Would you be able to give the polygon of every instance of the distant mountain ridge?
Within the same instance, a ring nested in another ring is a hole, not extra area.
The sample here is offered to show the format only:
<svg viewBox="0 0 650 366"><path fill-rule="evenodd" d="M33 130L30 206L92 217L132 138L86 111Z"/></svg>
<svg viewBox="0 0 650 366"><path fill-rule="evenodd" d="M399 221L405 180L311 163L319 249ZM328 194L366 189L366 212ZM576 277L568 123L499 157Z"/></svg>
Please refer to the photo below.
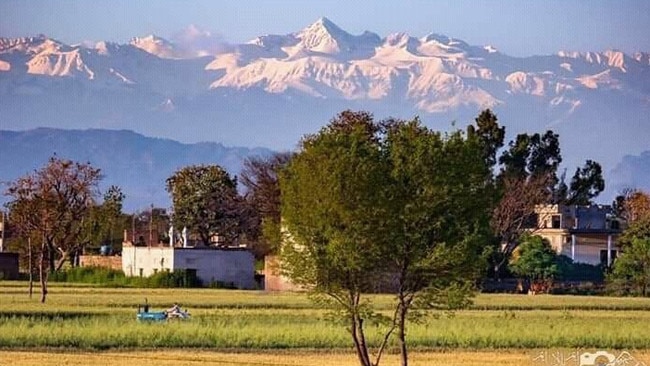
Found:
<svg viewBox="0 0 650 366"><path fill-rule="evenodd" d="M154 203L158 207L170 207L169 195L165 190L165 181L173 172L182 167L195 164L217 164L222 166L232 175L239 174L244 159L249 156L266 156L272 152L267 149L259 148L227 147L218 143L206 143L184 144L172 140L147 137L130 131L122 130L117 131L93 129L85 130L66 130L46 128L39 128L34 130L20 131L0 131L0 178L0 182L11 181L45 165L48 159L55 154L60 157L82 162L89 162L95 167L100 168L104 177L101 184L104 188L113 184L120 186L126 195L125 207L129 210L143 209ZM7 198L1 197L3 203Z"/></svg>
<svg viewBox="0 0 650 366"><path fill-rule="evenodd" d="M304 134L316 131L338 112L345 109L369 109L377 118L419 116L431 128L449 130L453 120L460 126L466 125L484 108L492 108L506 127L510 138L521 132L536 132L552 129L560 134L564 162L570 171L587 159L599 160L608 172L626 155L638 155L650 148L650 53L640 52L631 55L615 50L596 52L559 51L555 54L513 58L490 45L471 45L459 39L434 33L419 37L398 33L383 36L367 31L359 35L352 35L327 18L322 18L300 30L286 35L262 35L244 44L229 44L193 27L172 40L151 36L134 38L127 44L100 42L93 45L67 45L43 35L16 39L0 38L0 129L21 130L44 126L69 129L103 128L132 130L150 136L164 137L186 142L217 141L243 146L263 146L279 149L292 149Z"/></svg>

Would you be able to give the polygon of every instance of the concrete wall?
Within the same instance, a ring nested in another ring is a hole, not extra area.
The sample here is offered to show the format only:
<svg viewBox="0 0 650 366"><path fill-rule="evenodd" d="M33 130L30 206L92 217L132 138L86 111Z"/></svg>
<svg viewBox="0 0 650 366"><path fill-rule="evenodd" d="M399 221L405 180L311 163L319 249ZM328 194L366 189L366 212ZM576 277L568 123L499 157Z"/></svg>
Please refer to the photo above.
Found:
<svg viewBox="0 0 650 366"><path fill-rule="evenodd" d="M99 267L108 268L116 270L123 270L122 263L122 258L119 256L111 256L89 255L83 255L79 257L81 267Z"/></svg>
<svg viewBox="0 0 650 366"><path fill-rule="evenodd" d="M302 289L300 287L292 283L287 277L280 275L280 264L278 256L265 256L264 279L264 289L268 291L299 291Z"/></svg>
<svg viewBox="0 0 650 366"><path fill-rule="evenodd" d="M226 284L233 284L236 288L249 289L257 288L254 277L255 272L253 255L248 250L204 248L174 248L166 246L154 247L144 247L124 246L122 252L122 269L127 276L149 276L161 270L196 269L197 277L206 285L217 281Z"/></svg>
<svg viewBox="0 0 650 366"><path fill-rule="evenodd" d="M600 254L601 250L607 250L607 233L588 233L583 233L575 234L576 241L575 246L575 254L574 261L577 262L595 265L601 264ZM569 230L542 229L533 234L538 235L548 240L557 253L571 258L572 254L571 245L572 247L571 236ZM620 249L618 246L618 234L611 234L611 241L612 239L611 249L620 254Z"/></svg>
<svg viewBox="0 0 650 366"><path fill-rule="evenodd" d="M146 247L124 246L122 250L122 269L126 276L140 276L147 277L159 271L166 270L173 271L173 248L167 247Z"/></svg>
<svg viewBox="0 0 650 366"><path fill-rule="evenodd" d="M598 265L601 264L601 250L607 250L607 235L604 234L600 235L593 234L589 235L583 234L585 235L576 235L575 258L576 262L586 263L594 265ZM620 249L617 244L618 238L616 235L612 235L612 244L611 249L616 251L618 256L620 254ZM570 243L568 249L570 258Z"/></svg>
<svg viewBox="0 0 650 366"><path fill-rule="evenodd" d="M256 283L254 277L255 272L254 261L254 256L248 250L224 249L200 248L174 248L174 269L197 269L197 275L206 285L213 282L233 283L237 288L252 289L256 288Z"/></svg>

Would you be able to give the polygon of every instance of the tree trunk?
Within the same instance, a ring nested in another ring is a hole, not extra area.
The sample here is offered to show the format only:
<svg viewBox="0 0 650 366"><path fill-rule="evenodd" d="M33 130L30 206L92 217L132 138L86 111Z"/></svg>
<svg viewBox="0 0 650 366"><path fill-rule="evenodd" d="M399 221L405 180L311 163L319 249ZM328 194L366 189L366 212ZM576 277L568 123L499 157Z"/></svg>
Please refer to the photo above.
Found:
<svg viewBox="0 0 650 366"><path fill-rule="evenodd" d="M54 247L55 246L48 246L46 252L47 250L48 256L48 260L49 272L53 274L56 270L56 264L55 260L56 256L56 251Z"/></svg>
<svg viewBox="0 0 650 366"><path fill-rule="evenodd" d="M408 366L408 353L406 341L406 320L408 309L404 299L403 294L400 293L399 306L398 337L399 341L401 361L401 366Z"/></svg>
<svg viewBox="0 0 650 366"><path fill-rule="evenodd" d="M45 268L46 262L45 264L47 248L45 244L43 243L41 250L40 258L39 263L39 273L41 289L41 303L45 303L47 294L47 276L48 274Z"/></svg>
<svg viewBox="0 0 650 366"><path fill-rule="evenodd" d="M58 260L56 264L55 269L56 272L60 271L62 267L65 263L69 256L64 252L62 252L61 258ZM73 267L74 267L74 265L70 265Z"/></svg>
<svg viewBox="0 0 650 366"><path fill-rule="evenodd" d="M370 360L364 335L363 326L363 320L359 318L358 314L351 314L351 332L357 355L361 366L373 366Z"/></svg>
<svg viewBox="0 0 650 366"><path fill-rule="evenodd" d="M29 237L28 240L28 261L29 281L29 297L31 300L33 293L33 268L32 264L33 264L32 252L31 237Z"/></svg>

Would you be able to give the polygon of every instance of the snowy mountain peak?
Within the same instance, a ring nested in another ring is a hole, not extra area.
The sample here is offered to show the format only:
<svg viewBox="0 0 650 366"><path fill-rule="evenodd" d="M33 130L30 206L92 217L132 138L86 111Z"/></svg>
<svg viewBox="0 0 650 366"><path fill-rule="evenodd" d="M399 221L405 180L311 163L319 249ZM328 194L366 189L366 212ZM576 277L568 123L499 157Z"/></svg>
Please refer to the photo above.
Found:
<svg viewBox="0 0 650 366"><path fill-rule="evenodd" d="M296 37L300 39L300 45L306 49L327 54L335 54L344 51L352 36L340 28L328 19L323 17L319 19L315 22L302 30L296 34Z"/></svg>
<svg viewBox="0 0 650 366"><path fill-rule="evenodd" d="M483 47L488 53L495 53L499 51L494 47L495 46L490 45L487 45Z"/></svg>
<svg viewBox="0 0 650 366"><path fill-rule="evenodd" d="M176 55L174 47L172 43L165 39L152 34L144 37L135 37L131 39L130 44L131 45L151 54L155 55L162 58L176 58Z"/></svg>
<svg viewBox="0 0 650 366"><path fill-rule="evenodd" d="M331 55L345 55L352 58L367 57L373 53L374 47L378 46L381 42L380 37L374 33L367 31L357 36L352 35L335 24L327 18L322 17L312 24L300 31L291 35L300 41L297 44L298 47L308 51Z"/></svg>
<svg viewBox="0 0 650 366"><path fill-rule="evenodd" d="M0 53L17 52L31 54L36 54L45 51L49 51L51 52L59 49L64 46L62 43L52 39L40 33L39 35L31 37L9 38L0 38Z"/></svg>

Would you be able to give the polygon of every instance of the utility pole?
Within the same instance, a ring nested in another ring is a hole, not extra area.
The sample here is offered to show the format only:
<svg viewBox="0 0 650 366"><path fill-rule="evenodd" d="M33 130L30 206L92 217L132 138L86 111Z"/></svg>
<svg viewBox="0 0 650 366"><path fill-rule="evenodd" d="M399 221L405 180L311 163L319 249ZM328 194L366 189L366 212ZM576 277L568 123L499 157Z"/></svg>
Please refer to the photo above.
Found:
<svg viewBox="0 0 650 366"><path fill-rule="evenodd" d="M153 220L153 214L154 206L155 205L151 204L149 228L149 246L153 245L152 244L153 238L152 234Z"/></svg>
<svg viewBox="0 0 650 366"><path fill-rule="evenodd" d="M5 231L6 229L6 216L4 211L2 211L2 222L0 225L0 253L4 252Z"/></svg>

